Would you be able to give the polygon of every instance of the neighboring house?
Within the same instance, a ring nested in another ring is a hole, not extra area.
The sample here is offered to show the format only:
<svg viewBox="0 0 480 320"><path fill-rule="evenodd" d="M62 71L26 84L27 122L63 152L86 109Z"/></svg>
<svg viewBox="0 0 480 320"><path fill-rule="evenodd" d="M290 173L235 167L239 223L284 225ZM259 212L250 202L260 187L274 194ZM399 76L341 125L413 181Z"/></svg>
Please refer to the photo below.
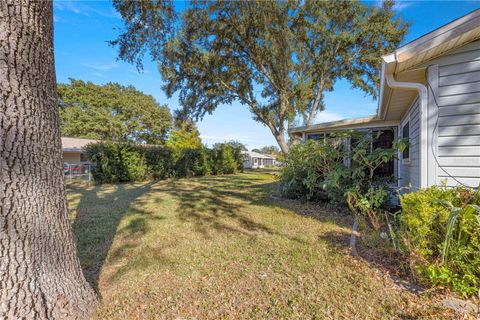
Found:
<svg viewBox="0 0 480 320"><path fill-rule="evenodd" d="M243 156L244 155L245 159L243 165L244 168L261 168L275 165L275 158L269 155L266 155L251 151L242 151Z"/></svg>
<svg viewBox="0 0 480 320"><path fill-rule="evenodd" d="M377 114L369 117L322 123L306 127L298 127L290 130L291 134L304 140L326 138L330 132L347 129L383 131L378 145L389 147L395 138L409 138L410 145L387 170L398 178L398 187L410 186L414 189L441 184L444 180L448 186L464 185L478 188L480 181L480 40L480 10L476 10L403 46L392 53L382 57L381 86Z"/></svg>
<svg viewBox="0 0 480 320"><path fill-rule="evenodd" d="M84 148L87 144L100 142L97 140L77 138L61 137L63 153L63 159L64 163L72 164L77 165L90 163L86 156Z"/></svg>

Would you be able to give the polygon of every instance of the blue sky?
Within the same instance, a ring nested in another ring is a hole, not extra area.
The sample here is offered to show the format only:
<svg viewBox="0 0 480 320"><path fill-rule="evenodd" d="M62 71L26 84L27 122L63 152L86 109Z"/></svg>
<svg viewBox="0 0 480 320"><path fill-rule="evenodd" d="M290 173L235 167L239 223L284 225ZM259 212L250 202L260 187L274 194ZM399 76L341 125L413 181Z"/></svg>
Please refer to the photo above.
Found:
<svg viewBox="0 0 480 320"><path fill-rule="evenodd" d="M54 1L55 63L58 83L66 83L70 77L100 84L108 82L116 82L126 85L132 85L142 91L155 97L160 103L168 105L172 110L179 107L177 97L168 99L160 89L162 82L156 63L145 60L143 73L139 74L133 65L116 60L117 53L115 48L110 47L107 42L116 38L122 25L120 17L113 8L110 1ZM216 142L236 140L245 144L251 149L268 145L277 145L268 128L252 119L250 112L237 102L231 105L220 106L212 115L207 115L198 125L203 141L210 145ZM405 42L408 42L480 7L480 1L462 2L438 1L401 1L396 4L396 13L412 24ZM345 118L366 116L374 113L376 109L376 102L359 90L352 90L347 81L340 81L335 86L335 90L326 94L326 110L319 114L317 122L337 120Z"/></svg>

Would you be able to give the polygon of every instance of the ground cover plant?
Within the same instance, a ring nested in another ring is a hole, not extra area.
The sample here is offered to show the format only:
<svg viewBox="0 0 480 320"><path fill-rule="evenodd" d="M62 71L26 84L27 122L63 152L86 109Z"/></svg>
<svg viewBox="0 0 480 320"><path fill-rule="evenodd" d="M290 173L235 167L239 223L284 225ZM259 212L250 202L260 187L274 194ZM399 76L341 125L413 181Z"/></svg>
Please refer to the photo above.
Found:
<svg viewBox="0 0 480 320"><path fill-rule="evenodd" d="M438 285L452 288L456 292L464 296L476 296L480 289L480 192L463 187L451 188L433 186L429 188L401 196L402 213L400 217L402 228L399 232L405 244L404 250L408 255L414 272L421 282L427 285Z"/></svg>
<svg viewBox="0 0 480 320"><path fill-rule="evenodd" d="M365 261L352 258L348 251L348 241L351 231L352 216L339 214L326 208L305 209L304 205L274 199L269 196L277 188L274 175L269 172L257 170L234 175L212 176L138 183L108 184L95 186L71 185L68 191L69 205L81 263L87 278L101 295L102 301L94 317L100 319L174 319L178 318L217 319L392 319L435 318L454 319L455 315L437 307L427 295L418 296L395 288L390 281Z"/></svg>

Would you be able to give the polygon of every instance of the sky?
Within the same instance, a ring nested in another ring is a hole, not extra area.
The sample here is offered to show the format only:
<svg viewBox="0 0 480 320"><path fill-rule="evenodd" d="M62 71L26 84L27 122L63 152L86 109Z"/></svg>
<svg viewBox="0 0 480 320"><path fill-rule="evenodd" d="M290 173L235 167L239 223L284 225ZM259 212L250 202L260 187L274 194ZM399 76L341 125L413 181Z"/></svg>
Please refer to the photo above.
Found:
<svg viewBox="0 0 480 320"><path fill-rule="evenodd" d="M145 93L153 96L159 103L168 105L171 111L180 107L176 96L168 99L161 90L162 82L156 63L150 61L147 56L144 62L144 71L140 74L133 65L117 60L117 49L109 45L107 41L116 39L123 25L122 20L109 1L78 1L54 0L54 45L57 82L66 83L72 78L102 84L109 82L117 82L123 85L132 85ZM250 149L277 144L268 128L259 122L255 122L247 108L239 103L221 106L210 115L206 115L203 120L197 123L203 142L209 145L218 142L236 140L244 144ZM404 42L409 42L439 27L480 7L480 1L465 2L461 1L399 1L395 6L396 13L412 24ZM347 81L338 81L332 92L328 92L325 97L326 109L317 116L316 122L332 121L346 118L367 116L376 113L377 102L359 90L352 89ZM379 2L369 2L374 6Z"/></svg>

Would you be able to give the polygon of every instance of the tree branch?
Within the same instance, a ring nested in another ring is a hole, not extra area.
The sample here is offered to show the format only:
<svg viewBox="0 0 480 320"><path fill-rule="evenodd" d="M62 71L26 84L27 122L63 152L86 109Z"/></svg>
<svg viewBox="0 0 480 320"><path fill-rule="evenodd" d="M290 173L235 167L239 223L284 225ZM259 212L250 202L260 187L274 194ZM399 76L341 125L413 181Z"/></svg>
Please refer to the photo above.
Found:
<svg viewBox="0 0 480 320"><path fill-rule="evenodd" d="M324 84L323 77L320 83L320 86L318 90L311 110L306 124L308 126L310 126L315 116L322 97L323 92L324 88Z"/></svg>
<svg viewBox="0 0 480 320"><path fill-rule="evenodd" d="M237 92L234 87L233 87L225 82L220 78L219 79L219 80L222 86L223 86L228 90L235 94L238 98L246 104L250 106L252 110L259 119L266 125L267 125L274 134L278 134L279 130L269 121L267 120L258 107L257 101L253 101L248 99L243 95Z"/></svg>

